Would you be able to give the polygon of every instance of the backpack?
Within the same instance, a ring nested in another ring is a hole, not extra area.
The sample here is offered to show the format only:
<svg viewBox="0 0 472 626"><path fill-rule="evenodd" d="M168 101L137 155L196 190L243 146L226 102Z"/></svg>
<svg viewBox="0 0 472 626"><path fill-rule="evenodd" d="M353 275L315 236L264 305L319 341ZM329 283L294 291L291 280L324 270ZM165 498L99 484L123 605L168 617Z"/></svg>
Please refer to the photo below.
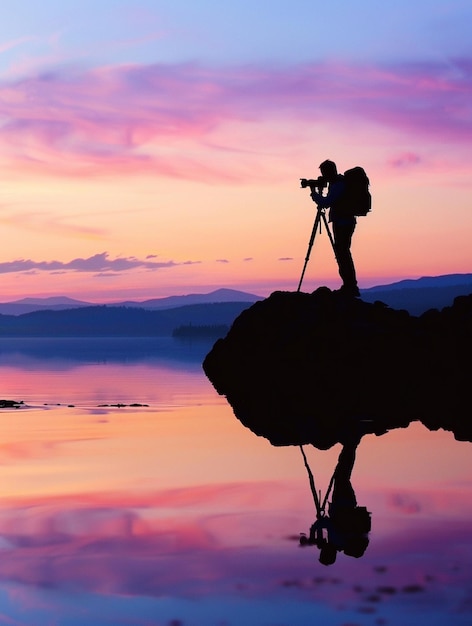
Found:
<svg viewBox="0 0 472 626"><path fill-rule="evenodd" d="M360 506L339 508L334 511L331 510L332 504L330 504L329 515L333 523L340 533L368 534L371 530L371 514L365 506Z"/></svg>
<svg viewBox="0 0 472 626"><path fill-rule="evenodd" d="M352 212L353 216L366 216L371 210L371 195L369 191L369 180L365 171L362 167L358 166L344 171L345 197L345 202Z"/></svg>

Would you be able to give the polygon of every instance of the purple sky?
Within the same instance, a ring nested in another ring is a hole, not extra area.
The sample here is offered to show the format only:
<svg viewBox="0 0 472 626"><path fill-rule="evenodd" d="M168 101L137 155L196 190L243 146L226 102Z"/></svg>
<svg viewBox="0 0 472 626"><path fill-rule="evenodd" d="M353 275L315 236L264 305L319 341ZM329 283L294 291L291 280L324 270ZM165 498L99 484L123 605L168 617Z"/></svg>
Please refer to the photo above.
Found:
<svg viewBox="0 0 472 626"><path fill-rule="evenodd" d="M13 11L0 8L0 166L2 189L0 277L4 301L24 296L66 295L95 300L137 299L231 287L266 295L275 289L294 289L302 266L313 218L313 203L298 186L298 178L318 175L317 165L328 156L343 170L360 163L370 175L375 210L359 223L353 246L361 287L418 276L470 272L472 258L469 237L472 220L470 209L471 74L472 62L469 28L472 12L469 2L424 0L413 3L400 0L392 6L368 0L353 3L339 0L319 5L306 1L275 0L268 11L248 2L224 6L212 0L160 2L137 0L42 2L40 11L33 1L18 0ZM329 246L322 242L307 277L309 287L338 285L339 279Z"/></svg>

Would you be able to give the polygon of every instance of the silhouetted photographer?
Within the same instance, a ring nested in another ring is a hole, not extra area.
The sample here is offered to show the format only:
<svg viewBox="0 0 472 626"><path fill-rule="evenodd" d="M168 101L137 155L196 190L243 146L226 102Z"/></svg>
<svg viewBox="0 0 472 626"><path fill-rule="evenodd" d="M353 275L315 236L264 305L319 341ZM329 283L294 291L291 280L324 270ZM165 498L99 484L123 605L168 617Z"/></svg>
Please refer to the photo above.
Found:
<svg viewBox="0 0 472 626"><path fill-rule="evenodd" d="M351 483L351 475L355 460L356 452L360 439L354 438L343 445L331 483L333 488L332 499L328 506L328 512L325 513L326 500L329 494L329 489L324 504L320 505L315 494L313 476L310 471L304 454L305 464L309 473L313 493L317 510L317 519L311 527L308 536L301 534L300 539L300 546L315 546L320 550L319 561L326 566L334 563L338 552L343 552L348 556L359 558L364 554L369 542L368 534L371 529L371 517L366 508L358 506L354 490Z"/></svg>
<svg viewBox="0 0 472 626"><path fill-rule="evenodd" d="M340 291L349 296L356 297L360 295L358 287L356 273L351 252L352 237L357 223L357 216L367 214L371 209L371 196L369 190L369 180L363 169L358 166L346 171L343 175L338 173L336 164L332 161L326 159L320 166L321 176L316 179L301 179L302 188L310 187L312 199L316 202L318 209L317 217L310 242L302 278L308 261L310 251L320 219L324 220L333 248L338 265L340 276L343 282ZM325 208L329 208L329 221L332 225L332 237L324 216ZM327 187L327 194L322 194Z"/></svg>

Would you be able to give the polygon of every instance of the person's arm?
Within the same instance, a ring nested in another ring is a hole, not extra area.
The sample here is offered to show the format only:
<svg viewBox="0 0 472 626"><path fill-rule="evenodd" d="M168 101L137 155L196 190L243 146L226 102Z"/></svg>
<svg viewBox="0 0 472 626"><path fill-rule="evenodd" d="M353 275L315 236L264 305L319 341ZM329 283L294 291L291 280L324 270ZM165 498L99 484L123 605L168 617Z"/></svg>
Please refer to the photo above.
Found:
<svg viewBox="0 0 472 626"><path fill-rule="evenodd" d="M314 523L310 528L309 539L309 543L313 545L320 547L324 540L323 535L323 530L328 527L328 519L324 516L320 516Z"/></svg>
<svg viewBox="0 0 472 626"><path fill-rule="evenodd" d="M337 181L337 182L330 184L328 192L326 196L321 195L321 194L313 190L311 194L312 199L316 202L319 207L323 208L327 208L332 206L341 196L344 190L344 183L341 181Z"/></svg>

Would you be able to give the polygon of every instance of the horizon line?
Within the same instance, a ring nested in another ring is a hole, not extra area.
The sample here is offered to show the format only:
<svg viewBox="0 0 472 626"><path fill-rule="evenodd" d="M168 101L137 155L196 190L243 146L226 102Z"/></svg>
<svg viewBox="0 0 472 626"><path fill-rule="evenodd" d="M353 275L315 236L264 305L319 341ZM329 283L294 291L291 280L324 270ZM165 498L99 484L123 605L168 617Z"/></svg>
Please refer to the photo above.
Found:
<svg viewBox="0 0 472 626"><path fill-rule="evenodd" d="M11 296L12 300L0 301L0 305L13 304L18 304L25 300L40 300L45 301L57 299L64 299L92 305L97 304L119 304L125 302L143 303L152 300L164 300L172 298L183 298L191 296L201 296L210 295L219 291L231 291L243 293L260 298L265 298L277 291L298 291L294 288L286 290L286 284L272 289L261 289L269 295L255 292L251 287L202 286L197 290L165 295L137 296L137 298L125 295L98 299L94 297L89 299L86 295L72 295L61 293L51 294ZM435 279L451 277L472 277L472 273L466 272L454 272L449 274L425 275L410 277L385 277L368 280L369 286L360 285L359 289L363 291L375 288L387 287L404 282L415 282L420 280ZM321 286L326 286L331 289L336 289L339 281L329 280L324 284L313 285L307 291L311 293ZM308 279L306 283L313 284Z"/></svg>

